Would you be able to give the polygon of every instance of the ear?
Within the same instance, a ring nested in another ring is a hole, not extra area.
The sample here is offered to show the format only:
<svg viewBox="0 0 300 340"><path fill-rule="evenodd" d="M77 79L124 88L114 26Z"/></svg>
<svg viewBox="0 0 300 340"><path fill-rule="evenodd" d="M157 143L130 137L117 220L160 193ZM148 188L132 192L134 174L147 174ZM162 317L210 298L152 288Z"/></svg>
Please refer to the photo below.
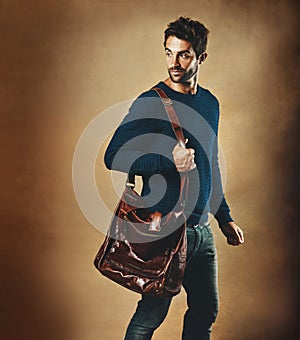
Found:
<svg viewBox="0 0 300 340"><path fill-rule="evenodd" d="M199 64L205 63L203 62L207 59L208 55L206 52L203 52L199 57Z"/></svg>

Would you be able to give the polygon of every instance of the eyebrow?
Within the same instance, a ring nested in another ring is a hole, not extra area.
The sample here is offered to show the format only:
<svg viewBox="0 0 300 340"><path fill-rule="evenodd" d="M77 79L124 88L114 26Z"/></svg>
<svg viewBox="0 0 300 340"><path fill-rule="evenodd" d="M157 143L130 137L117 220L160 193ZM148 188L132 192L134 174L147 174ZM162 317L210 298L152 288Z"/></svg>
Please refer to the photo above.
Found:
<svg viewBox="0 0 300 340"><path fill-rule="evenodd" d="M187 53L191 54L190 50L181 50L183 51L179 51L176 53L180 54ZM169 51L169 52L173 53L169 48L165 47L165 51Z"/></svg>

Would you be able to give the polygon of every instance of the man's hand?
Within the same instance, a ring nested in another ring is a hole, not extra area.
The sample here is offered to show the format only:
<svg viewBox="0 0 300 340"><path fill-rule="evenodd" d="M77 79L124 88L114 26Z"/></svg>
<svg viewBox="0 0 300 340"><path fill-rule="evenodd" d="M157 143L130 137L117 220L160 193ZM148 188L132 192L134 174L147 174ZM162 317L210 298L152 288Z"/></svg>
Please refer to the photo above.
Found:
<svg viewBox="0 0 300 340"><path fill-rule="evenodd" d="M230 245L237 246L244 243L244 239L243 232L234 222L230 222L223 224L220 228L222 229L221 230L227 239L227 243Z"/></svg>
<svg viewBox="0 0 300 340"><path fill-rule="evenodd" d="M174 162L178 172L186 172L192 170L197 167L194 161L195 153L194 149L191 148L187 149L177 144L174 148L172 152Z"/></svg>

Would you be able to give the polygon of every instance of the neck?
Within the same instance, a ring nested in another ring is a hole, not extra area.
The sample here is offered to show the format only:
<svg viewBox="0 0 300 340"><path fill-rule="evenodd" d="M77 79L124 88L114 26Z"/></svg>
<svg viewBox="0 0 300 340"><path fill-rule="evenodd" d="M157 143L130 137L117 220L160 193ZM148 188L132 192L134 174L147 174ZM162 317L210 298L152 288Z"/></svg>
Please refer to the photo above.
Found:
<svg viewBox="0 0 300 340"><path fill-rule="evenodd" d="M184 94L196 94L197 92L197 77L195 77L188 82L182 83L174 83L170 77L164 81L165 84L173 90Z"/></svg>

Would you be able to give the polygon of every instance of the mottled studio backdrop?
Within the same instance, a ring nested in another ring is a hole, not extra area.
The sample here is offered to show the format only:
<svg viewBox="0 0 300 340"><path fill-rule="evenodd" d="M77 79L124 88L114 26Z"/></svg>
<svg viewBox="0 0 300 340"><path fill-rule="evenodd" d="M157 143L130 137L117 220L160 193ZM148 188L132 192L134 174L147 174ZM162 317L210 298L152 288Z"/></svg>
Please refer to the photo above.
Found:
<svg viewBox="0 0 300 340"><path fill-rule="evenodd" d="M299 286L296 276L299 235L297 156L299 145L298 130L299 24L297 1L271 0L252 1L224 0L174 1L68 0L0 0L0 23L1 45L0 51L1 165L1 227L0 246L1 262L0 315L0 340L121 340L127 323L134 310L138 296L106 280L93 267L93 260L103 237L84 217L77 204L72 187L72 161L76 143L87 124L102 111L120 102L133 98L167 76L162 45L164 29L167 23L182 15L190 16L203 22L211 31L208 49L209 57L201 70L199 83L213 92L221 102L220 140L226 159L227 177L226 194L235 220L245 231L246 244L238 248L228 247L217 226L213 224L219 255L221 309L214 329L213 340L297 339L297 301ZM185 306L185 292L174 299L167 319L155 336L154 340L179 339ZM102 166L103 147L99 154L96 168L99 191L105 192L108 205L112 207L116 202L116 195L112 190L110 174ZM103 217L103 226L109 222Z"/></svg>

